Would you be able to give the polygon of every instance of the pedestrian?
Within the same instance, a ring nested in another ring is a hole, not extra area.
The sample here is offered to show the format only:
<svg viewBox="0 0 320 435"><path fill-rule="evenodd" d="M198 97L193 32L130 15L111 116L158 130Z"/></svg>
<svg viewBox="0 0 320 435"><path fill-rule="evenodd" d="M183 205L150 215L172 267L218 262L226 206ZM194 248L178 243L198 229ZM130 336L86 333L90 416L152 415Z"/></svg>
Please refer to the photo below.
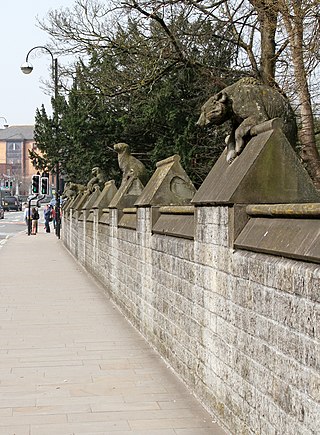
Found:
<svg viewBox="0 0 320 435"><path fill-rule="evenodd" d="M38 209L35 207L33 207L32 210L31 219L32 217L32 230L31 234L33 235L36 235L38 230L38 224L39 216Z"/></svg>
<svg viewBox="0 0 320 435"><path fill-rule="evenodd" d="M31 229L31 210L29 208L28 203L24 203L24 218L27 228L27 234L29 234L29 224Z"/></svg>
<svg viewBox="0 0 320 435"><path fill-rule="evenodd" d="M54 207L52 205L51 207L51 216L53 224L54 230L56 227L56 212Z"/></svg>
<svg viewBox="0 0 320 435"><path fill-rule="evenodd" d="M50 221L52 220L51 213L51 207L48 205L46 205L44 212L45 228L47 233L50 233Z"/></svg>

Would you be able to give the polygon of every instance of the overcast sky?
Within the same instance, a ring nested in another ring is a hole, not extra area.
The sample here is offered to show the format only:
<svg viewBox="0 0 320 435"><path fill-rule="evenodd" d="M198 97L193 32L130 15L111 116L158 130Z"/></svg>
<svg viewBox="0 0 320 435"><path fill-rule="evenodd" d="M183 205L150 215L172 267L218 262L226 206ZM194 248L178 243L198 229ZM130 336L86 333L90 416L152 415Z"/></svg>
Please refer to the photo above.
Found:
<svg viewBox="0 0 320 435"><path fill-rule="evenodd" d="M42 88L41 79L50 81L51 67L52 63L50 54L45 52L33 59L29 58L34 68L30 75L26 75L21 72L20 67L25 61L28 51L36 45L46 45L49 39L48 35L36 26L36 16L43 19L50 9L58 9L62 6L72 7L74 0L6 0L1 3L1 21L0 30L1 52L0 77L0 116L5 117L10 125L23 125L34 124L36 107L40 108L43 102L47 110L51 114L50 96L47 96ZM0 118L0 128L3 127L4 120Z"/></svg>

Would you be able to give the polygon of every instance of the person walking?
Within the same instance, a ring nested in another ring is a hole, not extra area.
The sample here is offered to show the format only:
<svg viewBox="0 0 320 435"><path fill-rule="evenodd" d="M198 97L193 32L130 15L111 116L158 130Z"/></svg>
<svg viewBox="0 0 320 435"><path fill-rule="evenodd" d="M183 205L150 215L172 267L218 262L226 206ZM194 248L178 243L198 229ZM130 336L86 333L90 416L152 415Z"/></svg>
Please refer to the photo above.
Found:
<svg viewBox="0 0 320 435"><path fill-rule="evenodd" d="M51 206L51 215L53 224L53 228L56 229L56 214L55 207Z"/></svg>
<svg viewBox="0 0 320 435"><path fill-rule="evenodd" d="M33 207L32 210L32 215L31 213L32 221L32 230L31 234L34 235L36 235L38 230L38 224L39 216L38 209L35 207Z"/></svg>
<svg viewBox="0 0 320 435"><path fill-rule="evenodd" d="M52 220L51 213L51 207L48 205L46 205L44 212L45 228L47 233L50 233L50 221Z"/></svg>
<svg viewBox="0 0 320 435"><path fill-rule="evenodd" d="M29 209L29 207L28 203L25 203L24 206L24 218L27 228L27 234L29 234L29 230L31 233L31 209ZM30 231L29 228L29 224L30 226Z"/></svg>

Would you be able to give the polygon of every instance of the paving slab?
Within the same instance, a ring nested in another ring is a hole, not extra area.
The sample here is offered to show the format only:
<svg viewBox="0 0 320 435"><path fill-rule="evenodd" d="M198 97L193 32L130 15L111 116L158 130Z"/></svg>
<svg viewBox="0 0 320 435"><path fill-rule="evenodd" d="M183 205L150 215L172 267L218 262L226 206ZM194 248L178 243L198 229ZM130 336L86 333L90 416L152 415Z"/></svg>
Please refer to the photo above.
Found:
<svg viewBox="0 0 320 435"><path fill-rule="evenodd" d="M1 282L0 289L0 435L103 435L221 435L225 434L143 338L128 322L104 293L101 288L74 259L52 232L48 234L41 231L35 236L28 236L24 233L11 238L0 247Z"/></svg>

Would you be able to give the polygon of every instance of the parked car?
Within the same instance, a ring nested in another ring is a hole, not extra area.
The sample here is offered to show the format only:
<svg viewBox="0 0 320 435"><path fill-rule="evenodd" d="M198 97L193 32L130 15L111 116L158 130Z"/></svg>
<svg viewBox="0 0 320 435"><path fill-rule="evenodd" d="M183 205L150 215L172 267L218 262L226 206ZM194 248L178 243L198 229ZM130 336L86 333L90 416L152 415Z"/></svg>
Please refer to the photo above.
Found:
<svg viewBox="0 0 320 435"><path fill-rule="evenodd" d="M24 203L28 201L28 195L19 195L18 198L19 202L23 204Z"/></svg>
<svg viewBox="0 0 320 435"><path fill-rule="evenodd" d="M4 211L20 211L22 210L22 206L18 199L16 197L12 196L8 196L3 198L3 207Z"/></svg>
<svg viewBox="0 0 320 435"><path fill-rule="evenodd" d="M4 210L2 205L0 205L0 219L4 219Z"/></svg>

